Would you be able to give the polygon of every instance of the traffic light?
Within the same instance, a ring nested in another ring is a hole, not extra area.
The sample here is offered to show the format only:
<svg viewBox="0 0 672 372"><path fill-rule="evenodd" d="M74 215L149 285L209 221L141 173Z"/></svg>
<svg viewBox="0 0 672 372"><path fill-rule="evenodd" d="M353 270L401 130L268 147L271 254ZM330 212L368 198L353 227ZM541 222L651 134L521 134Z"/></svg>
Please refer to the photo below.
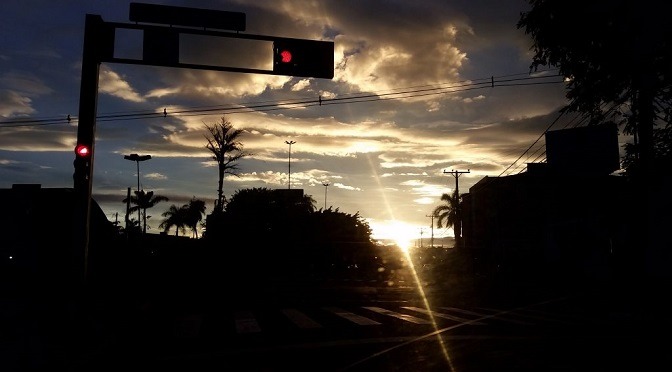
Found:
<svg viewBox="0 0 672 372"><path fill-rule="evenodd" d="M78 144L75 148L75 159L73 163L74 167L74 172L73 177L76 184L88 182L90 178L91 165L92 157L92 148L90 145L82 144Z"/></svg>
<svg viewBox="0 0 672 372"><path fill-rule="evenodd" d="M273 46L273 71L275 74L301 77L311 77L332 79L334 74L334 43L326 41L307 40L297 39L284 39L274 41Z"/></svg>

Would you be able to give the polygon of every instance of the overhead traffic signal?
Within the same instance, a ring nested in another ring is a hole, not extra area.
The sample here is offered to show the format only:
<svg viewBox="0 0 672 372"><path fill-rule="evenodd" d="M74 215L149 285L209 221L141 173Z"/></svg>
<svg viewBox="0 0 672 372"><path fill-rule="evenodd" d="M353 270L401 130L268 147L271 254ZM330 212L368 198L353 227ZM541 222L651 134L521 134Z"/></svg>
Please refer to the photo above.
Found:
<svg viewBox="0 0 672 372"><path fill-rule="evenodd" d="M274 41L273 46L273 71L275 74L301 77L311 77L332 79L334 74L334 43L326 41L307 40L297 39L284 39Z"/></svg>
<svg viewBox="0 0 672 372"><path fill-rule="evenodd" d="M92 148L90 145L82 144L78 144L75 148L75 159L73 163L74 167L74 172L73 177L76 184L81 183L88 183L90 176L92 156Z"/></svg>
<svg viewBox="0 0 672 372"><path fill-rule="evenodd" d="M81 144L76 146L75 151L76 154L78 158L83 158L87 159L90 158L91 154L91 149L89 145L85 145Z"/></svg>

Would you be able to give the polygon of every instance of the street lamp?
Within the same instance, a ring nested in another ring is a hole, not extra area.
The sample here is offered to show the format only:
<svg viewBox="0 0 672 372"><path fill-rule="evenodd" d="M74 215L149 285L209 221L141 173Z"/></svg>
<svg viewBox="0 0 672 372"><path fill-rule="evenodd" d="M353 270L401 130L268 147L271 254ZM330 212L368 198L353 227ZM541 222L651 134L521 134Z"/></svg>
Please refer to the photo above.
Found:
<svg viewBox="0 0 672 372"><path fill-rule="evenodd" d="M144 161L151 159L151 155L147 155L129 154L131 155L126 155L125 154L124 159L134 161L136 162L137 178L137 188L138 198L140 195L140 181L139 162ZM139 224L141 219L140 208L138 208L138 209L138 222Z"/></svg>
<svg viewBox="0 0 672 372"><path fill-rule="evenodd" d="M324 210L326 210L327 206L327 189L329 185L329 183L328 181L324 181L323 180L322 185L325 186L325 197L324 206Z"/></svg>
<svg viewBox="0 0 672 372"><path fill-rule="evenodd" d="M285 143L289 145L288 167L288 178L289 176L288 183L288 189L291 189L291 145L296 143L295 141L291 140L289 141L285 141Z"/></svg>

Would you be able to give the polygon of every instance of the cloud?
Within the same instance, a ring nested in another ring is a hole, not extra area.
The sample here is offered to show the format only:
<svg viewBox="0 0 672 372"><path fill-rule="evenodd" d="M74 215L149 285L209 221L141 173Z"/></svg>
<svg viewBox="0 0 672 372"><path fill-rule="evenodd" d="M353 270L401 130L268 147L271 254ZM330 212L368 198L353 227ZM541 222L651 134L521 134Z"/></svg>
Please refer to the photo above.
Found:
<svg viewBox="0 0 672 372"><path fill-rule="evenodd" d="M246 34L335 41L335 79L325 79L117 64L101 66L99 113L148 113L147 118L98 120L94 191L110 195L111 206L123 210L127 184L136 185L135 168L120 155L134 153L152 154L152 161L142 165L143 186L166 195L183 195L185 203L194 195L214 199L217 186L216 164L205 147L205 123L216 123L223 115L244 132L241 139L250 156L240 160L240 177L226 176L223 190L228 196L238 189L263 186L286 189L289 178L287 140L292 139L291 173L292 187L302 188L322 205L326 194L322 181L329 180L328 203L350 214L358 211L372 221L414 221L407 226L417 234L418 226L427 226L431 206L439 203L438 197L455 186L453 178L442 172L447 169L471 170L460 178L460 191L466 190L483 176L497 176L543 133L565 101L563 85L472 87L474 82L528 71L529 39L514 26L520 11L528 5L526 0L486 1L370 1L366 0L268 1L235 0L222 2L220 6L248 14ZM77 0L56 8L59 17L25 13L25 6L14 2L0 17L18 26L17 19L30 20L30 41L13 40L0 59L0 110L2 117L40 115L57 117L76 112L80 76L73 73L81 55L84 13L101 14L106 21L127 22L127 3L106 4ZM40 181L71 185L72 149L77 136L74 124L3 129L0 145L2 159L21 162L3 166L3 172L25 167L20 178L17 170L2 179L18 182L40 174ZM270 68L271 42L226 38L189 37L179 49L188 62L212 64L232 64L253 68ZM29 153L51 151L45 159L22 163ZM36 170L43 166L60 177L55 181ZM56 51L25 59L28 51Z"/></svg>
<svg viewBox="0 0 672 372"><path fill-rule="evenodd" d="M143 179L144 178L155 180L164 180L168 179L168 177L164 175L159 173L153 172L154 173L150 173L142 175Z"/></svg>
<svg viewBox="0 0 672 372"><path fill-rule="evenodd" d="M51 93L52 89L47 86L44 81L34 74L15 70L11 70L0 75L0 117L8 118L18 116L25 116L37 112L33 106L33 99Z"/></svg>
<svg viewBox="0 0 672 372"><path fill-rule="evenodd" d="M32 114L36 111L31 105L32 100L28 97L24 96L17 92L3 89L4 90L0 90L0 116L6 118Z"/></svg>
<svg viewBox="0 0 672 372"><path fill-rule="evenodd" d="M99 80L99 92L107 94L127 101L136 102L143 102L146 100L139 93L135 91L127 81L120 75L112 70L108 67L104 67L100 69Z"/></svg>
<svg viewBox="0 0 672 372"><path fill-rule="evenodd" d="M14 70L4 73L0 78L0 85L11 90L17 91L29 96L38 96L51 93L53 90L44 83L44 81L34 74L30 73Z"/></svg>

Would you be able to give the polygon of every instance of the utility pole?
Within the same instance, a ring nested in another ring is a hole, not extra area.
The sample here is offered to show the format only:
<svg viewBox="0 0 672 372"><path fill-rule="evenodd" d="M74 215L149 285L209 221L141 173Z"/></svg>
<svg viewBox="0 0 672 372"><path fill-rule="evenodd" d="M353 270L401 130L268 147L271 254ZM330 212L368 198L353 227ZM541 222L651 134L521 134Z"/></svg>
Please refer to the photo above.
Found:
<svg viewBox="0 0 672 372"><path fill-rule="evenodd" d="M462 174L469 173L471 173L470 172L469 168L467 171L460 171L456 170L446 171L444 169L443 173L445 174L449 174L448 173L453 175L455 179L456 185L456 192L458 195L459 197L459 178Z"/></svg>
<svg viewBox="0 0 672 372"><path fill-rule="evenodd" d="M425 217L430 217L431 219L431 226L430 224L431 230L431 240L430 247L433 248L434 246L434 218L437 216L433 214L432 215L428 215Z"/></svg>
<svg viewBox="0 0 672 372"><path fill-rule="evenodd" d="M126 206L125 223L125 234L128 239L128 235L130 226L130 216L129 218L130 212L130 203L131 191L131 187L128 187L127 190Z"/></svg>
<svg viewBox="0 0 672 372"><path fill-rule="evenodd" d="M466 171L462 171L454 170L448 171L444 170L443 173L451 174L455 179L455 183L456 187L455 189L455 193L457 197L456 203L457 207L456 214L457 218L456 225L454 228L456 243L457 245L461 240L461 232L462 228L461 219L462 218L461 214L461 210L459 198L459 177L463 174L470 173L469 169Z"/></svg>

